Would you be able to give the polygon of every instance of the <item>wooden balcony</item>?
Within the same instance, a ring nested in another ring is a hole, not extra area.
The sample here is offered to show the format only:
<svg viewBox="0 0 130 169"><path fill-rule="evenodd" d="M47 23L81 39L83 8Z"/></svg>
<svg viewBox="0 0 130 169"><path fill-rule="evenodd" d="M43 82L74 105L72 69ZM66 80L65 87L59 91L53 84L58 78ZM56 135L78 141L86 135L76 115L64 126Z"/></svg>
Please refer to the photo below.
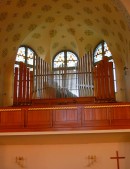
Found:
<svg viewBox="0 0 130 169"><path fill-rule="evenodd" d="M28 106L8 107L4 107L0 108L0 132L22 132L31 131L29 132L36 131L78 131L87 130L85 131L94 130L103 130L126 129L130 129L130 103L101 103L99 104L74 104L68 105L70 104L64 105L32 106Z"/></svg>

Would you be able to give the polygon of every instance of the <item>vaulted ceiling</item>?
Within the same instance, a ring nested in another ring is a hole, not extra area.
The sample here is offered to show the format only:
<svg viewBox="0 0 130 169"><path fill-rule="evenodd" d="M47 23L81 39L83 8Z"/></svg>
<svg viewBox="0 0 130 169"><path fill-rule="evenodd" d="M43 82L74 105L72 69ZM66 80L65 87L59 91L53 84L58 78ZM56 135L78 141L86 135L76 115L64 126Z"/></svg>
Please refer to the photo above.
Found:
<svg viewBox="0 0 130 169"><path fill-rule="evenodd" d="M49 62L56 53L61 50L68 49L73 51L77 53L80 57L89 50L94 48L101 40L105 40L110 48L115 60L118 59L119 63L123 61L124 65L127 60L130 53L130 19L129 15L130 9L127 7L130 6L130 2L121 0L99 0L101 1L93 0L36 0L5 0L0 2L0 51L1 63L6 67L7 67L6 63L8 59L8 67L13 65L16 55L17 50L20 45L27 45L35 50L38 55L44 59ZM124 2L124 7L122 3L122 2Z"/></svg>

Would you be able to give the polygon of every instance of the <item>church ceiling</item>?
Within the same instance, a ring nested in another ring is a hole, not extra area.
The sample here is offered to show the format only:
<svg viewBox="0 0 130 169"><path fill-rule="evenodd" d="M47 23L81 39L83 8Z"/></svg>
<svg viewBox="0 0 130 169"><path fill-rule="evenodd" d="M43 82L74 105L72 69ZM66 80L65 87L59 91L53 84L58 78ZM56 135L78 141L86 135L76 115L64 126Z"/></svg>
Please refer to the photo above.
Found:
<svg viewBox="0 0 130 169"><path fill-rule="evenodd" d="M113 54L115 54L115 58L125 56L123 57L127 57L129 53L130 49L130 37L128 36L130 29L130 22L129 15L119 0L99 0L101 1L93 0L38 0L5 0L0 2L0 37L1 41L0 48L0 53L1 61L6 62L8 58L8 63L13 64L14 62L17 50L20 45L27 45L35 50L37 54L47 61L51 61L52 57L59 51L64 49L68 49L76 52L79 56L83 56L84 53L89 50L94 48L99 41L105 40L108 44Z"/></svg>

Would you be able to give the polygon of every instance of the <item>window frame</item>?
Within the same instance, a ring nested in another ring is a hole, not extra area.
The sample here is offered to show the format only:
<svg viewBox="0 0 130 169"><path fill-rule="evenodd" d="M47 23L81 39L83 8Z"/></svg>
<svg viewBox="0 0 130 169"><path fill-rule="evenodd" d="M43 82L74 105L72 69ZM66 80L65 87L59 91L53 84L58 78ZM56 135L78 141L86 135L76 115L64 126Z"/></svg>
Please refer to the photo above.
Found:
<svg viewBox="0 0 130 169"><path fill-rule="evenodd" d="M79 60L79 59L78 55L74 52L70 50L62 50L58 52L57 52L53 58L52 61L52 68L53 72L55 70L64 70L62 69L66 70L64 69L69 70L76 68L74 67L76 66L68 67L67 66L67 52L70 52L75 55L77 59L77 64ZM59 56L59 54L63 52L64 54L64 58L65 56L64 60L65 64L64 65L66 66L60 67L55 68L54 66L54 62L56 61L54 61L58 54ZM77 69L77 66L76 67Z"/></svg>
<svg viewBox="0 0 130 169"><path fill-rule="evenodd" d="M98 63L103 59L103 57L105 57L105 50L104 50L104 45L106 43L107 46L108 47L107 43L103 40L98 43L94 49L94 52L93 52L93 64L94 64L94 67ZM95 60L95 53L96 51L99 47L101 45L102 46L102 52L101 53L102 54L102 59L96 62L94 61ZM111 56L109 56L109 57L107 56L109 58L108 60L111 60L114 59L112 58L112 53L111 53ZM111 52L110 50L109 51ZM109 49L109 48L108 49Z"/></svg>
<svg viewBox="0 0 130 169"><path fill-rule="evenodd" d="M36 59L38 56L34 49L33 50L30 46L22 45L20 46L18 47L20 48L18 48L15 60L14 68L17 64L17 67L20 63L21 62L23 61L16 61L19 49L23 47L24 49L25 47L25 62L22 63L26 63L25 64L29 69L33 69L33 71L36 65L36 63L35 65ZM27 58L28 52L28 50L31 50L33 53L33 64L32 65L27 63L27 60L28 56Z"/></svg>

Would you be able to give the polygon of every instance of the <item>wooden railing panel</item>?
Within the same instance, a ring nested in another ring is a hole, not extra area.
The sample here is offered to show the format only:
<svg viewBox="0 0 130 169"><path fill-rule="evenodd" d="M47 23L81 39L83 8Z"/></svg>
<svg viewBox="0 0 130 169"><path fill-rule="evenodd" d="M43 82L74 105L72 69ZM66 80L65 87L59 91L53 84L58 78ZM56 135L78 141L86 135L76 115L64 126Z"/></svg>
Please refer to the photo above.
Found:
<svg viewBox="0 0 130 169"><path fill-rule="evenodd" d="M21 110L21 109L5 109L1 111L0 109L0 111L1 116L0 117L1 117L0 126L2 128L23 128L24 126L24 114Z"/></svg>
<svg viewBox="0 0 130 169"><path fill-rule="evenodd" d="M102 130L109 129L130 129L130 104L118 104L114 103L116 104L98 104L88 105L90 104L82 105L77 105L79 104L73 105L61 105L63 106L58 105L53 107L52 106L40 107L27 106L14 108L13 107L9 108L3 108L5 109L0 108L0 131L6 131L4 132L11 131L42 131L67 130L87 130L104 129Z"/></svg>
<svg viewBox="0 0 130 169"><path fill-rule="evenodd" d="M130 125L130 107L113 107L115 108L111 108L110 113L111 111L111 125L116 125L120 126L125 125L123 126Z"/></svg>
<svg viewBox="0 0 130 169"><path fill-rule="evenodd" d="M80 114L77 108L74 108L70 107L72 108L55 109L53 113L53 126L56 127L69 127L74 128L72 127L77 127L81 126L81 119Z"/></svg>
<svg viewBox="0 0 130 169"><path fill-rule="evenodd" d="M48 128L52 127L52 111L51 109L43 108L32 108L28 109L26 117L26 127L29 128L27 127L31 127L40 128L38 127Z"/></svg>
<svg viewBox="0 0 130 169"><path fill-rule="evenodd" d="M109 116L107 110L107 108L83 108L82 113L82 125L85 126L108 126L110 122L109 120Z"/></svg>

